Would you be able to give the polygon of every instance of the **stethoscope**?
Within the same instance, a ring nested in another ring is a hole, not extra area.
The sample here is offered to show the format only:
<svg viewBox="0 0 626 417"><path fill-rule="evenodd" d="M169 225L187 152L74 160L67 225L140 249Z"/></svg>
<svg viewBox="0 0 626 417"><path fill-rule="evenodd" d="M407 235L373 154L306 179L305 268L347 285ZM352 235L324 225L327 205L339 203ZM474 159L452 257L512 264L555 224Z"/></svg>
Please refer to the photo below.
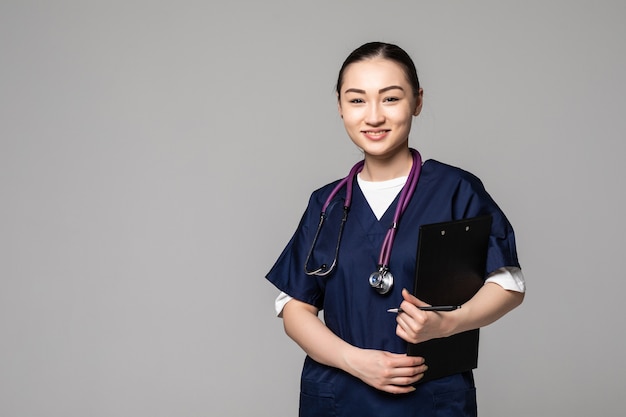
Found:
<svg viewBox="0 0 626 417"><path fill-rule="evenodd" d="M305 261L304 270L307 275L324 277L333 271L337 263L338 253L343 230L351 203L354 178L363 168L364 159L353 166L348 175L339 182L333 189L322 207L320 219L312 244ZM391 255L391 251L400 219L415 191L421 170L422 161L421 156L417 150L409 148L413 159L413 164L406 182L401 191L391 226L388 230L382 245L378 261L377 270L370 275L368 279L369 284L380 294L385 294L389 292L393 285L394 278L389 269L389 263ZM308 269L309 260L312 254L326 216L326 211L332 200L345 185L346 193L343 210L343 214L337 239L333 261L330 265L324 264L313 270Z"/></svg>

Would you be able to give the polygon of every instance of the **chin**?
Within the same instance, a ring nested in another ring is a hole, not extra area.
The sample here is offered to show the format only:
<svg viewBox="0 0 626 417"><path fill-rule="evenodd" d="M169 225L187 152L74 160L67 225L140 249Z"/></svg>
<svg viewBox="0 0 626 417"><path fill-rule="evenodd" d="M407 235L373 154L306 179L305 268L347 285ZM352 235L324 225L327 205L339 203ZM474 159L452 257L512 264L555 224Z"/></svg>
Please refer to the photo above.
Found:
<svg viewBox="0 0 626 417"><path fill-rule="evenodd" d="M379 157L392 156L399 153L406 152L408 149L408 143L398 144L393 144L376 143L372 144L367 144L367 146L358 146L364 153L372 156Z"/></svg>

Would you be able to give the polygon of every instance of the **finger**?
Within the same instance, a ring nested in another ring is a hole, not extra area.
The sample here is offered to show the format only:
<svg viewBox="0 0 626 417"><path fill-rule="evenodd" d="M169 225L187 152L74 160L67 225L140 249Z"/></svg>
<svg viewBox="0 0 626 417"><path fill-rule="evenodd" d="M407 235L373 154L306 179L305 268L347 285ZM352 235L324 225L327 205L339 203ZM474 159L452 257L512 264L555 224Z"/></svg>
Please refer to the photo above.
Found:
<svg viewBox="0 0 626 417"><path fill-rule="evenodd" d="M390 369L391 371L390 376L402 376L411 375L415 374L415 370L419 371L420 367L424 366L425 362L425 358L418 356L409 356L405 354L396 354L399 355L390 365Z"/></svg>
<svg viewBox="0 0 626 417"><path fill-rule="evenodd" d="M405 331L409 332L413 332L417 333L422 329L426 322L428 318L427 314L419 309L413 305L406 302L406 306L402 307L407 309L406 314L402 314L398 315L396 320L397 324L401 326Z"/></svg>
<svg viewBox="0 0 626 417"><path fill-rule="evenodd" d="M416 306L420 307L429 306L429 304L419 299L408 291L406 288L403 288L402 293L402 295L405 301Z"/></svg>
<svg viewBox="0 0 626 417"><path fill-rule="evenodd" d="M409 332L414 333L412 328L409 324L408 322L409 318L404 318L398 317L396 321L397 322L397 326L396 333L398 336L408 335ZM407 316L408 316L408 312L407 314L403 314ZM400 331L403 334L399 334Z"/></svg>
<svg viewBox="0 0 626 417"><path fill-rule="evenodd" d="M420 340L420 331L421 327L414 328L412 325L416 323L413 320L413 324L408 324L407 322L398 320L398 324L396 328L396 335L407 342L412 343L418 343L424 340Z"/></svg>
<svg viewBox="0 0 626 417"><path fill-rule="evenodd" d="M414 367L403 369L399 375L389 378L389 383L393 385L404 386L411 385L422 379L424 374L428 368L424 363L422 365Z"/></svg>
<svg viewBox="0 0 626 417"><path fill-rule="evenodd" d="M408 376L396 377L392 379L390 379L390 385L401 386L409 386L416 383L418 381L423 378L424 372L420 372L413 375Z"/></svg>
<svg viewBox="0 0 626 417"><path fill-rule="evenodd" d="M403 385L405 386L397 385L388 385L380 388L382 389L382 390L389 393L394 394L404 394L412 392L416 390L415 386L409 385Z"/></svg>
<svg viewBox="0 0 626 417"><path fill-rule="evenodd" d="M399 369L391 375L389 376L389 380L393 383L399 385L405 385L411 383L419 376L425 372L429 367L425 364L421 364L421 365Z"/></svg>

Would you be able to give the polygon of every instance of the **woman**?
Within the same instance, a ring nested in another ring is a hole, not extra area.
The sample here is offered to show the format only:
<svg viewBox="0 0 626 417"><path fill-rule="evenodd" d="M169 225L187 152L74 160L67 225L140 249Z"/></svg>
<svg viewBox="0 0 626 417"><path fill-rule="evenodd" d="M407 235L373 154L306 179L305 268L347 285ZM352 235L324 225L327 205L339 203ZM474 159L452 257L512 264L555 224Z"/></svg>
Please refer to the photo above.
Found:
<svg viewBox="0 0 626 417"><path fill-rule="evenodd" d="M422 165L418 152L408 147L412 118L419 115L423 105L423 94L412 59L399 46L375 42L362 45L348 56L339 73L337 84L338 109L349 137L364 153L363 163L354 168L358 175L336 191L339 180L314 191L297 230L267 277L281 292L276 302L278 315L282 316L286 332L307 354L301 379L300 416L473 416L477 415L475 389L471 371L420 383L428 367L423 358L406 356L407 344L451 335L490 324L521 303L524 296L524 281L518 264L512 227L476 177L462 170L429 159ZM477 294L460 308L451 312L422 311L418 307L428 305L405 290L413 285L419 225L477 216L489 213L493 218L487 262L487 279ZM383 296L369 285L368 278L382 263L393 272L395 283ZM392 222L398 225L388 261L382 256L381 249ZM351 200L348 219L341 225L346 197ZM325 223L316 238L321 211L325 211ZM417 185L410 198L405 194L416 176ZM386 309L400 305L403 312L396 315L388 313ZM324 322L317 314L324 309Z"/></svg>

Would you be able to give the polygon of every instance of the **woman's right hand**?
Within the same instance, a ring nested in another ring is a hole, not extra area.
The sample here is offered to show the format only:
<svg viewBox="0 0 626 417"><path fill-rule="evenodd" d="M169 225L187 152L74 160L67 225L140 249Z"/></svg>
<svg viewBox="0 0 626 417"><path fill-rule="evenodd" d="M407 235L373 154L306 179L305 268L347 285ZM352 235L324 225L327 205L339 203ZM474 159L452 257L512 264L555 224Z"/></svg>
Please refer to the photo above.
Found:
<svg viewBox="0 0 626 417"><path fill-rule="evenodd" d="M349 372L374 388L393 394L401 394L414 391L415 389L412 385L421 379L427 368L423 358L419 357L412 357L405 354L397 354L384 351L365 349L355 349L354 353L351 355L347 361L350 368Z"/></svg>
<svg viewBox="0 0 626 417"><path fill-rule="evenodd" d="M416 390L411 384L420 380L427 368L424 364L424 359L420 357L410 357L405 354L397 354L384 351L358 348L349 344L331 332L318 317L318 311L315 307L292 298L283 308L283 320L286 332L293 340L297 342L310 357L323 364L341 369L360 379L369 385L380 390L395 394L407 393Z"/></svg>

